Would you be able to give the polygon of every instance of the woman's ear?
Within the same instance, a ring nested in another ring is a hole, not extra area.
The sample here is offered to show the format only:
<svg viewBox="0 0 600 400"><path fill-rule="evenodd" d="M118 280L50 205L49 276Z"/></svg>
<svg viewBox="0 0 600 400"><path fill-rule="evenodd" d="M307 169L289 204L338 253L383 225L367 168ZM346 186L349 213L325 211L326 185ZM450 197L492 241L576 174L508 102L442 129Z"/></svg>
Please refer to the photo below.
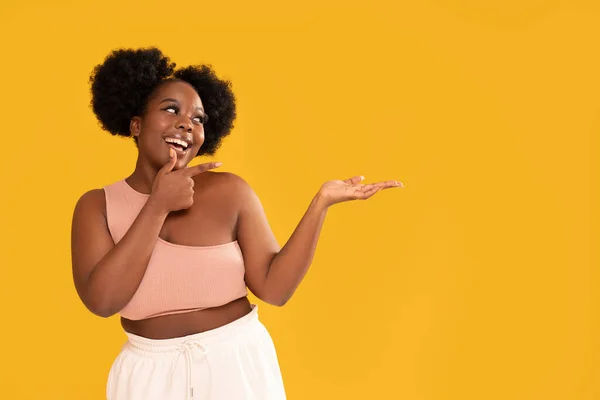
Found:
<svg viewBox="0 0 600 400"><path fill-rule="evenodd" d="M130 126L130 133L134 138L138 137L141 131L141 118L136 116L131 119Z"/></svg>

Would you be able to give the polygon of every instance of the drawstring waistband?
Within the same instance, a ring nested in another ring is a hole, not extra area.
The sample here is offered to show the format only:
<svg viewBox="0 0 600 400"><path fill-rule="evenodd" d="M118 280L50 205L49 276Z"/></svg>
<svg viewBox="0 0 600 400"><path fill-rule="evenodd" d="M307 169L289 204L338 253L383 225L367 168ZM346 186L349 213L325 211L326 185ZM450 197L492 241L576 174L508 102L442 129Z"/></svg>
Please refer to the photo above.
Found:
<svg viewBox="0 0 600 400"><path fill-rule="evenodd" d="M193 370L194 352L199 351L207 365L208 371L210 375L209 349L212 345L233 340L237 340L241 335L248 331L256 328L255 321L258 320L258 306L253 304L251 312L244 316L230 323L215 329L182 337L167 339L150 339L126 332L129 339L127 345L132 350L140 354L151 357L161 357L176 354L177 360L174 366L174 370L179 361L179 357L183 354L186 364L186 387L187 392L186 399L191 400L194 398L193 377Z"/></svg>
<svg viewBox="0 0 600 400"><path fill-rule="evenodd" d="M210 374L210 366L208 362L207 356L208 350L203 344L197 341L190 340L190 341L185 342L176 348L179 352L184 354L186 361L186 378L187 394L188 392L187 399L192 400L194 399L193 387L192 382L192 376L193 356L192 351L195 349L199 349L202 353L205 361L206 361Z"/></svg>

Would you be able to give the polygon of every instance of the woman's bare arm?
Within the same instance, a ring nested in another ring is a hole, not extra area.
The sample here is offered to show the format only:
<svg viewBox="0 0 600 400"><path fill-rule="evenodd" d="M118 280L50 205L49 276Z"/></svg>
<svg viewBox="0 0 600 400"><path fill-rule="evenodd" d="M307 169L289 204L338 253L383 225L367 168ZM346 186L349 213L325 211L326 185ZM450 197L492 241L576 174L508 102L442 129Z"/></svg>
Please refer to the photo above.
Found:
<svg viewBox="0 0 600 400"><path fill-rule="evenodd" d="M81 299L88 309L98 316L107 317L119 312L134 295L144 275L153 249L167 215L149 199L123 238L115 245L107 226L105 196L102 188L88 192L81 197L75 207L72 224L72 267L75 286Z"/></svg>
<svg viewBox="0 0 600 400"><path fill-rule="evenodd" d="M289 300L305 276L313 260L319 238L328 209L331 205L348 200L367 199L382 189L404 186L396 181L379 182L366 185L361 184L363 177L358 176L345 180L327 181L316 194L298 225L284 246L280 249L269 226L263 209L257 196L246 183L238 179L239 195L243 200L239 215L238 232L238 241L243 252L246 265L246 282L251 291L262 300L273 305L282 306Z"/></svg>

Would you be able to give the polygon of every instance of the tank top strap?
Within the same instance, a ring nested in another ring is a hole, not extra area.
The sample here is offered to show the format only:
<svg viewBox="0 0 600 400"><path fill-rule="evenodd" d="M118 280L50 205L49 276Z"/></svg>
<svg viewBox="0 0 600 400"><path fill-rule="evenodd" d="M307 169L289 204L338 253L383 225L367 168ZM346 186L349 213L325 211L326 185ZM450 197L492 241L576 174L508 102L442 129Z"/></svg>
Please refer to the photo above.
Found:
<svg viewBox="0 0 600 400"><path fill-rule="evenodd" d="M106 210L106 216L109 230L115 244L119 242L131 226L147 200L148 196L134 191L124 180L120 180L103 188L105 194Z"/></svg>

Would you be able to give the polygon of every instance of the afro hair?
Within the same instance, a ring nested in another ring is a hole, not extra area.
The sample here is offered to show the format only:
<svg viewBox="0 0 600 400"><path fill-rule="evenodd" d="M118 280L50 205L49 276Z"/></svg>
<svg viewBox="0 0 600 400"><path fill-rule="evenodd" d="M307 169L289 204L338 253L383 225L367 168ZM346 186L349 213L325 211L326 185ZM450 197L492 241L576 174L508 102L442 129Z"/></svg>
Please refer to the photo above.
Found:
<svg viewBox="0 0 600 400"><path fill-rule="evenodd" d="M236 115L236 104L230 81L219 79L210 65L190 66L176 70L176 65L156 47L142 49L120 49L112 51L103 62L95 67L89 79L91 86L91 107L103 129L114 135L130 137L130 122L133 117L143 115L149 98L156 88L165 81L176 80L187 82L196 90L202 101L208 118L204 124L205 141L197 155L213 155L219 147L223 138L231 132Z"/></svg>

